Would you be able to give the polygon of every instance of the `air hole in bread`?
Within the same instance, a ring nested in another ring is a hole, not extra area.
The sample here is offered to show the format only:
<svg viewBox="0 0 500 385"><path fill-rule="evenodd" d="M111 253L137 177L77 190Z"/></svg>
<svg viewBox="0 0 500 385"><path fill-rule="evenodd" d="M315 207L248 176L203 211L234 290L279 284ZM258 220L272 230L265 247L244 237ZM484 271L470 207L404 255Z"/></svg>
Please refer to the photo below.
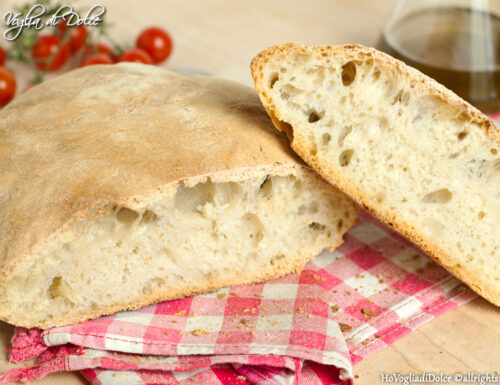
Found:
<svg viewBox="0 0 500 385"><path fill-rule="evenodd" d="M373 81L377 81L380 77L381 73L381 71L377 68L376 67L372 75L373 79Z"/></svg>
<svg viewBox="0 0 500 385"><path fill-rule="evenodd" d="M498 150L494 148L493 148L490 150L491 154L496 155L498 154Z"/></svg>
<svg viewBox="0 0 500 385"><path fill-rule="evenodd" d="M127 226L131 226L136 220L139 216L139 213L133 210L129 209L125 207L121 207L116 213L116 219L121 223Z"/></svg>
<svg viewBox="0 0 500 385"><path fill-rule="evenodd" d="M343 227L343 220L342 218L338 220L337 223L337 230L340 231Z"/></svg>
<svg viewBox="0 0 500 385"><path fill-rule="evenodd" d="M467 131L464 131L460 132L457 136L458 140L461 141L468 135L468 132Z"/></svg>
<svg viewBox="0 0 500 385"><path fill-rule="evenodd" d="M480 211L482 212L479 212L478 217L480 219L484 219L486 217L486 213L484 211Z"/></svg>
<svg viewBox="0 0 500 385"><path fill-rule="evenodd" d="M145 210L143 214L142 215L142 222L148 224L158 221L158 216L153 211L149 210Z"/></svg>
<svg viewBox="0 0 500 385"><path fill-rule="evenodd" d="M259 189L259 193L268 198L271 197L272 193L272 181L269 175L268 175L261 184Z"/></svg>
<svg viewBox="0 0 500 385"><path fill-rule="evenodd" d="M342 82L344 86L348 86L352 84L354 82L356 75L356 65L351 61L342 66L342 70L341 74Z"/></svg>
<svg viewBox="0 0 500 385"><path fill-rule="evenodd" d="M312 230L315 231L324 231L326 228L326 226L322 224L315 222L311 222L308 227Z"/></svg>
<svg viewBox="0 0 500 385"><path fill-rule="evenodd" d="M180 210L186 212L195 212L199 211L199 208L204 206L209 203L212 203L215 192L215 187L210 177L205 183L200 183L192 187L179 186L176 192L175 201L175 207Z"/></svg>
<svg viewBox="0 0 500 385"><path fill-rule="evenodd" d="M331 135L328 133L324 133L322 136L322 143L324 147L328 146L329 142L330 144L331 139Z"/></svg>
<svg viewBox="0 0 500 385"><path fill-rule="evenodd" d="M289 138L290 142L293 142L293 129L292 125L287 122L277 120L276 119L278 128L284 132L287 136Z"/></svg>
<svg viewBox="0 0 500 385"><path fill-rule="evenodd" d="M309 115L308 120L309 123L314 123L320 120L323 117L320 114L315 111L311 111Z"/></svg>
<svg viewBox="0 0 500 385"><path fill-rule="evenodd" d="M402 103L405 105L407 105L410 99L410 94L403 89L401 89L398 93L393 100L392 104L401 103Z"/></svg>
<svg viewBox="0 0 500 385"><path fill-rule="evenodd" d="M339 133L338 142L339 147L343 147L345 139L352 131L352 126L344 126Z"/></svg>
<svg viewBox="0 0 500 385"><path fill-rule="evenodd" d="M58 297L61 296L61 292L60 292L62 280L63 279L59 276L55 276L57 277L54 277L49 288L49 292L50 298L52 298L53 299Z"/></svg>
<svg viewBox="0 0 500 385"><path fill-rule="evenodd" d="M354 154L354 150L352 149L347 149L342 152L339 157L339 163L341 167L345 167L349 165Z"/></svg>
<svg viewBox="0 0 500 385"><path fill-rule="evenodd" d="M269 84L270 88L273 88L275 84L279 79L279 74L277 73L273 73L271 76Z"/></svg>
<svg viewBox="0 0 500 385"><path fill-rule="evenodd" d="M273 266L277 264L282 260L283 260L285 256L282 254L278 254L271 259L270 264Z"/></svg>
<svg viewBox="0 0 500 385"><path fill-rule="evenodd" d="M263 234L265 230L264 225L256 214L248 213L243 216L243 219L245 224L245 228L249 231L248 236L253 240L256 246L263 238Z"/></svg>
<svg viewBox="0 0 500 385"><path fill-rule="evenodd" d="M404 91L405 90L400 90L396 96L394 98L391 104L393 105L399 102L401 102L401 99L403 95Z"/></svg>
<svg viewBox="0 0 500 385"><path fill-rule="evenodd" d="M453 197L453 195L451 191L445 188L444 188L432 192L427 194L423 197L422 201L426 203L433 203L444 204L450 201Z"/></svg>

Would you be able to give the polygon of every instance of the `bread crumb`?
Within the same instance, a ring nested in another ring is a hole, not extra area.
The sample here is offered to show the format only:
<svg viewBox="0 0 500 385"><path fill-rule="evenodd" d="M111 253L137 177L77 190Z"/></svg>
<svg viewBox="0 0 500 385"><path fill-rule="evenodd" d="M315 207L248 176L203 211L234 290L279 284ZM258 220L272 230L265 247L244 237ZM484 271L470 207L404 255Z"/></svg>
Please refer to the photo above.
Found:
<svg viewBox="0 0 500 385"><path fill-rule="evenodd" d="M200 336L204 334L209 334L209 332L203 329L197 329L190 332L193 336Z"/></svg>
<svg viewBox="0 0 500 385"><path fill-rule="evenodd" d="M374 315L374 311L372 309L362 308L361 311L362 314L366 316L370 316Z"/></svg>
<svg viewBox="0 0 500 385"><path fill-rule="evenodd" d="M342 332L347 332L352 330L352 326L349 325L344 323L339 323L339 327Z"/></svg>
<svg viewBox="0 0 500 385"><path fill-rule="evenodd" d="M226 294L224 293L220 293L216 296L220 299L227 297L226 296Z"/></svg>
<svg viewBox="0 0 500 385"><path fill-rule="evenodd" d="M245 377L241 375L237 376L236 379L244 381L248 380L245 378L247 377Z"/></svg>
<svg viewBox="0 0 500 385"><path fill-rule="evenodd" d="M181 310L175 313L174 312L174 316L184 316L186 314L186 310Z"/></svg>
<svg viewBox="0 0 500 385"><path fill-rule="evenodd" d="M310 318L308 319L312 318L313 315L310 313L307 315L307 318Z"/></svg>
<svg viewBox="0 0 500 385"><path fill-rule="evenodd" d="M332 305L331 308L332 313L337 313L339 310L339 306L337 305Z"/></svg>
<svg viewBox="0 0 500 385"><path fill-rule="evenodd" d="M164 235L164 233L162 233L159 235L159 239L162 239Z"/></svg>
<svg viewBox="0 0 500 385"><path fill-rule="evenodd" d="M262 295L258 293L255 293L254 296L258 298L262 298Z"/></svg>
<svg viewBox="0 0 500 385"><path fill-rule="evenodd" d="M121 328L121 330L120 328L121 332L127 332L127 329L125 328Z"/></svg>

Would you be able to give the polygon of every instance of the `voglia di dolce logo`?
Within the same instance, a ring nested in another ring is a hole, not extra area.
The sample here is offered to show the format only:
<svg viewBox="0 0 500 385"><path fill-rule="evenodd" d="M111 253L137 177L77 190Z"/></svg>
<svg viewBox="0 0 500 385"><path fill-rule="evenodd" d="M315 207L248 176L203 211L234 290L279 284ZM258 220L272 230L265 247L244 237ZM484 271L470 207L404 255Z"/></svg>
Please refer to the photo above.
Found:
<svg viewBox="0 0 500 385"><path fill-rule="evenodd" d="M36 4L29 9L25 14L18 12L9 11L4 14L4 18L7 27L3 35L7 41L13 41L20 37L24 29L28 28L33 28L37 30L41 30L46 27L50 27L57 26L62 20L66 21L69 27L84 25L90 27L95 27L102 23L106 10L103 5L97 4L91 7L85 15L81 15L68 5L64 5L55 10L55 12L48 12L47 7L43 4ZM47 14L52 14L45 20Z"/></svg>

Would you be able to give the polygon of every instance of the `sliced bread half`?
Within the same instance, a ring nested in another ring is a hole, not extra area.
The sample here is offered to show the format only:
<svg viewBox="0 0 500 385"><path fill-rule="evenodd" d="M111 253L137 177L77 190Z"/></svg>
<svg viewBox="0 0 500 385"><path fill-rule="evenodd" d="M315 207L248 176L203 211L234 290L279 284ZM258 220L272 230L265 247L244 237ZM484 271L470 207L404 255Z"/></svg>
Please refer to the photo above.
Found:
<svg viewBox="0 0 500 385"><path fill-rule="evenodd" d="M297 271L324 248L333 248L342 242L342 235L356 222L357 214L355 204L323 180L291 151L285 138L274 129L254 90L231 82L213 78L183 76L156 67L137 64L120 64L113 66L92 66L79 69L43 83L20 96L0 112L0 318L15 325L45 328L72 323L126 309L132 309L155 302L211 291L223 286L257 282Z"/></svg>
<svg viewBox="0 0 500 385"><path fill-rule="evenodd" d="M251 66L256 88L265 107L278 129L286 133L295 152L327 180L356 200L359 204L422 248L434 259L480 294L495 304L500 306L500 133L491 120L452 92L420 72L389 56L372 49L354 45L309 47L297 44L284 44L267 49L254 58Z"/></svg>

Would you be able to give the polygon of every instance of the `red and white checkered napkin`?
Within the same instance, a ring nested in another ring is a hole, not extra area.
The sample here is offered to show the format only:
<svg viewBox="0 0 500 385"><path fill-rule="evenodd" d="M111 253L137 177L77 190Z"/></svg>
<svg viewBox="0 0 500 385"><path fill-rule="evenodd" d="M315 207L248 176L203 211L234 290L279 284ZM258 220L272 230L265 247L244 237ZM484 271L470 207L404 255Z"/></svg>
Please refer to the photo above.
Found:
<svg viewBox="0 0 500 385"><path fill-rule="evenodd" d="M134 311L124 312L75 325L42 331L18 328L13 339L11 361L18 362L38 356L36 367L14 369L0 377L0 383L37 378L56 370L80 370L92 384L112 385L119 384L294 384L332 384L342 381L351 382L353 377L351 365L390 344L441 313L473 299L477 295L426 257L407 241L366 214L362 214L361 223L348 233L344 244L333 252L323 252L307 265L300 275L291 275L262 284L234 287L210 294L156 304Z"/></svg>

